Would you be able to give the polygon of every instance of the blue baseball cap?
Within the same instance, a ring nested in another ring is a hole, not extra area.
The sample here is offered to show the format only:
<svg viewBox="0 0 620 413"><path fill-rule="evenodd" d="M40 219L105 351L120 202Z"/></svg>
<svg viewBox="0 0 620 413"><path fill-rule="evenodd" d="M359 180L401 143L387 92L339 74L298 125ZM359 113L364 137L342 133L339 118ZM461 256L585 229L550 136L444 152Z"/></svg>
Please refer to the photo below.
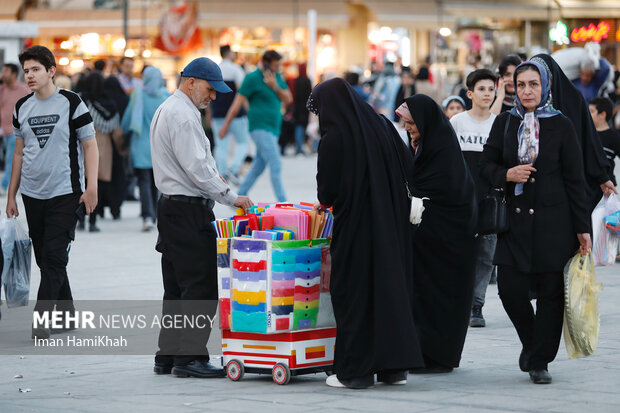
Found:
<svg viewBox="0 0 620 413"><path fill-rule="evenodd" d="M232 91L223 80L221 71L218 65L211 60L205 57L201 57L195 59L188 64L181 73L181 77L192 77L205 80L219 93L228 93Z"/></svg>

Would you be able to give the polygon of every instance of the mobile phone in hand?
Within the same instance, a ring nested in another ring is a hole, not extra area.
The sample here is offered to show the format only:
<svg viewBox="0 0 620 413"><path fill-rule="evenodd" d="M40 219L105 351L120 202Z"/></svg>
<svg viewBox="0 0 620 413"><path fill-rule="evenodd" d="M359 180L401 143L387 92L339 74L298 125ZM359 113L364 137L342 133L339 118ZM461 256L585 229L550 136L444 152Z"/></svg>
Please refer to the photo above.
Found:
<svg viewBox="0 0 620 413"><path fill-rule="evenodd" d="M85 203L81 202L75 212L79 220L83 220L86 214L86 212Z"/></svg>

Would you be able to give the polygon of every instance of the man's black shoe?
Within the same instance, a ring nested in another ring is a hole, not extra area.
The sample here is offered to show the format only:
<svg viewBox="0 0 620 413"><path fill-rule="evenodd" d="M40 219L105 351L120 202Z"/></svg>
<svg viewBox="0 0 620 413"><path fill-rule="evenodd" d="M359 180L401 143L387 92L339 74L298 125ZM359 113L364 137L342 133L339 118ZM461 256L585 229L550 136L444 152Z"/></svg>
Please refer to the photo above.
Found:
<svg viewBox="0 0 620 413"><path fill-rule="evenodd" d="M154 373L160 375L162 375L171 374L171 373L173 366L172 364L160 363L156 362L154 365Z"/></svg>
<svg viewBox="0 0 620 413"><path fill-rule="evenodd" d="M544 370L533 370L529 371L530 378L533 383L538 384L548 384L552 383L552 378L548 371L546 369Z"/></svg>
<svg viewBox="0 0 620 413"><path fill-rule="evenodd" d="M184 378L186 377L209 378L222 378L226 376L225 371L221 368L217 368L208 362L199 360L195 360L186 365L178 366L174 366L172 370L173 375Z"/></svg>
<svg viewBox="0 0 620 413"><path fill-rule="evenodd" d="M523 348L519 357L519 366L522 372L528 372L530 371L529 366L529 355L525 350Z"/></svg>

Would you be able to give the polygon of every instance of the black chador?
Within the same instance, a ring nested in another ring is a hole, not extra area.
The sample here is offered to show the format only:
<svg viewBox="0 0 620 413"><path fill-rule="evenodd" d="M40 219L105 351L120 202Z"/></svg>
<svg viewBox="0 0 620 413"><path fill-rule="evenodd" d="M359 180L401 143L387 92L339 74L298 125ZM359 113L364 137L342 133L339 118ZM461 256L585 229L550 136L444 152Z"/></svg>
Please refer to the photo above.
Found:
<svg viewBox="0 0 620 413"><path fill-rule="evenodd" d="M419 198L428 197L419 227L413 231L414 287L413 311L427 368L439 367L458 368L469 322L473 290L475 257L474 242L477 213L474 182L465 163L457 138L446 116L432 99L424 95L415 95L405 101L421 136L417 150L414 154L409 180L413 195Z"/></svg>
<svg viewBox="0 0 620 413"><path fill-rule="evenodd" d="M319 116L321 139L318 151L318 170L317 174L318 198L323 205L332 206L335 218L331 251L332 258L331 295L337 326L334 369L339 381L364 377L382 371L411 369L423 364L411 307L412 262L408 199L402 171L399 165L399 158L408 156L406 148L390 121L374 112L344 80L337 78L319 84L311 94L307 107Z"/></svg>

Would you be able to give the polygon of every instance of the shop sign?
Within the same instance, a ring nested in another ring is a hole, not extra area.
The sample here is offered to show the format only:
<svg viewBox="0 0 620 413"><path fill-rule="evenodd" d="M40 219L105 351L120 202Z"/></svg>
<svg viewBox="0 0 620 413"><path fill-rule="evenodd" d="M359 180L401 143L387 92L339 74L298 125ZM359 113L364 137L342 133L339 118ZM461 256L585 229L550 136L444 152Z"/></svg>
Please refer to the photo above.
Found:
<svg viewBox="0 0 620 413"><path fill-rule="evenodd" d="M570 43L568 35L568 28L566 24L560 20L559 20L553 28L549 32L549 38L556 43L560 45L567 45Z"/></svg>
<svg viewBox="0 0 620 413"><path fill-rule="evenodd" d="M197 3L193 2L190 3L185 2L178 4L172 4L163 14L159 25L160 33L156 39L154 46L157 48L173 54L183 54L202 46L202 41L197 23Z"/></svg>
<svg viewBox="0 0 620 413"><path fill-rule="evenodd" d="M571 33L570 39L574 42L580 42L591 41L595 42L600 43L602 39L607 39L611 27L609 23L602 20L597 26L592 23L587 26L583 26L578 28L574 28Z"/></svg>

